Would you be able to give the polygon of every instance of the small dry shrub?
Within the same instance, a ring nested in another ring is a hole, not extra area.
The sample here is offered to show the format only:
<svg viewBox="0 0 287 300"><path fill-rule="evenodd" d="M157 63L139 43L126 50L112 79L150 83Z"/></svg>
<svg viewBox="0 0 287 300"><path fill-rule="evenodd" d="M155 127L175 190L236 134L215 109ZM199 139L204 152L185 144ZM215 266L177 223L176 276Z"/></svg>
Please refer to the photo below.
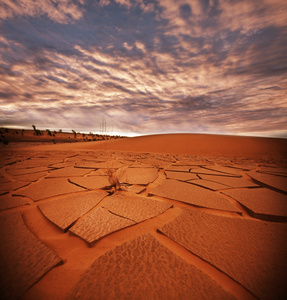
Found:
<svg viewBox="0 0 287 300"><path fill-rule="evenodd" d="M114 192L121 190L121 185L120 181L123 177L124 173L125 174L127 167L122 167L117 169L112 167L112 161L108 161L110 162L107 162L107 168L105 171L105 172L109 177L109 182Z"/></svg>

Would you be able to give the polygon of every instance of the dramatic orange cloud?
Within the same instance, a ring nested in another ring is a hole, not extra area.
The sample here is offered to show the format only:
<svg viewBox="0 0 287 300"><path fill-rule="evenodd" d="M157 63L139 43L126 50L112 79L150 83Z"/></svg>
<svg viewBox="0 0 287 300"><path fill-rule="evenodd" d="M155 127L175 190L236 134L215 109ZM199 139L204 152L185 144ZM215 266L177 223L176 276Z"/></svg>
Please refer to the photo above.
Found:
<svg viewBox="0 0 287 300"><path fill-rule="evenodd" d="M277 1L185 0L104 0L98 1L86 0L42 1L22 0L3 0L0 4L0 126L30 127L35 123L39 128L72 129L99 132L102 117L106 120L108 127L119 133L132 135L174 132L193 132L277 136L287 136L286 88L287 84L286 74L287 64L286 54L287 42L286 1Z"/></svg>

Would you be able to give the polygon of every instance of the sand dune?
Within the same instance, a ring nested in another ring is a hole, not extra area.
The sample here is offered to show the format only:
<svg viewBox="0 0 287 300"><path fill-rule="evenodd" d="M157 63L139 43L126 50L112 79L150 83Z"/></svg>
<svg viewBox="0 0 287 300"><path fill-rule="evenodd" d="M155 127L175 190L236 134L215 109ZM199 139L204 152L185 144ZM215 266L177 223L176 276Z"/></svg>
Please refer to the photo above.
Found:
<svg viewBox="0 0 287 300"><path fill-rule="evenodd" d="M65 144L61 144L37 147L37 150L74 150L114 150L135 152L168 153L193 155L208 156L239 156L262 157L286 157L287 149L287 139L271 138L251 137L220 135L198 134L163 134L159 135L152 135L106 141L100 141L81 143Z"/></svg>

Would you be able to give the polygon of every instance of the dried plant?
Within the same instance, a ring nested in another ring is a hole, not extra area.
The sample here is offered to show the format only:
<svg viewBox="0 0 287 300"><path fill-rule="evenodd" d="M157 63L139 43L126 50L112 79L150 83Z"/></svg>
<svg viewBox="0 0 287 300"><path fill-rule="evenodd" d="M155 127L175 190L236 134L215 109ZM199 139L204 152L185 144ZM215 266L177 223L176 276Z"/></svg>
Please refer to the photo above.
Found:
<svg viewBox="0 0 287 300"><path fill-rule="evenodd" d="M114 193L120 190L121 190L121 185L120 181L125 173L127 168L125 167L119 168L117 169L112 167L112 162L110 161L111 162L107 162L107 168L105 171L109 178L108 179L112 189Z"/></svg>
<svg viewBox="0 0 287 300"><path fill-rule="evenodd" d="M120 190L121 187L120 184L119 180L116 174L116 170L114 169L107 169L107 174L109 177L109 179L108 179L111 186L114 190L115 192L119 190Z"/></svg>

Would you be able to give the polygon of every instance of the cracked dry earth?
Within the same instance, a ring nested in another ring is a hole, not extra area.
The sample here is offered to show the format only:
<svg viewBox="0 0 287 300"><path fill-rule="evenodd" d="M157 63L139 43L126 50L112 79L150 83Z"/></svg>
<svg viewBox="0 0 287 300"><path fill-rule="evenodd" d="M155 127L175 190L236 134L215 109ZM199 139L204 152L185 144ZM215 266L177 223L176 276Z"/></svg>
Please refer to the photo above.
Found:
<svg viewBox="0 0 287 300"><path fill-rule="evenodd" d="M58 151L28 152L18 151L1 152L0 187L0 211L1 299L206 299L283 299L287 294L286 282L287 274L287 224L287 176L286 161L243 158L205 157L161 154L95 151ZM108 170L112 170L119 180L122 189L116 190L110 186Z"/></svg>

